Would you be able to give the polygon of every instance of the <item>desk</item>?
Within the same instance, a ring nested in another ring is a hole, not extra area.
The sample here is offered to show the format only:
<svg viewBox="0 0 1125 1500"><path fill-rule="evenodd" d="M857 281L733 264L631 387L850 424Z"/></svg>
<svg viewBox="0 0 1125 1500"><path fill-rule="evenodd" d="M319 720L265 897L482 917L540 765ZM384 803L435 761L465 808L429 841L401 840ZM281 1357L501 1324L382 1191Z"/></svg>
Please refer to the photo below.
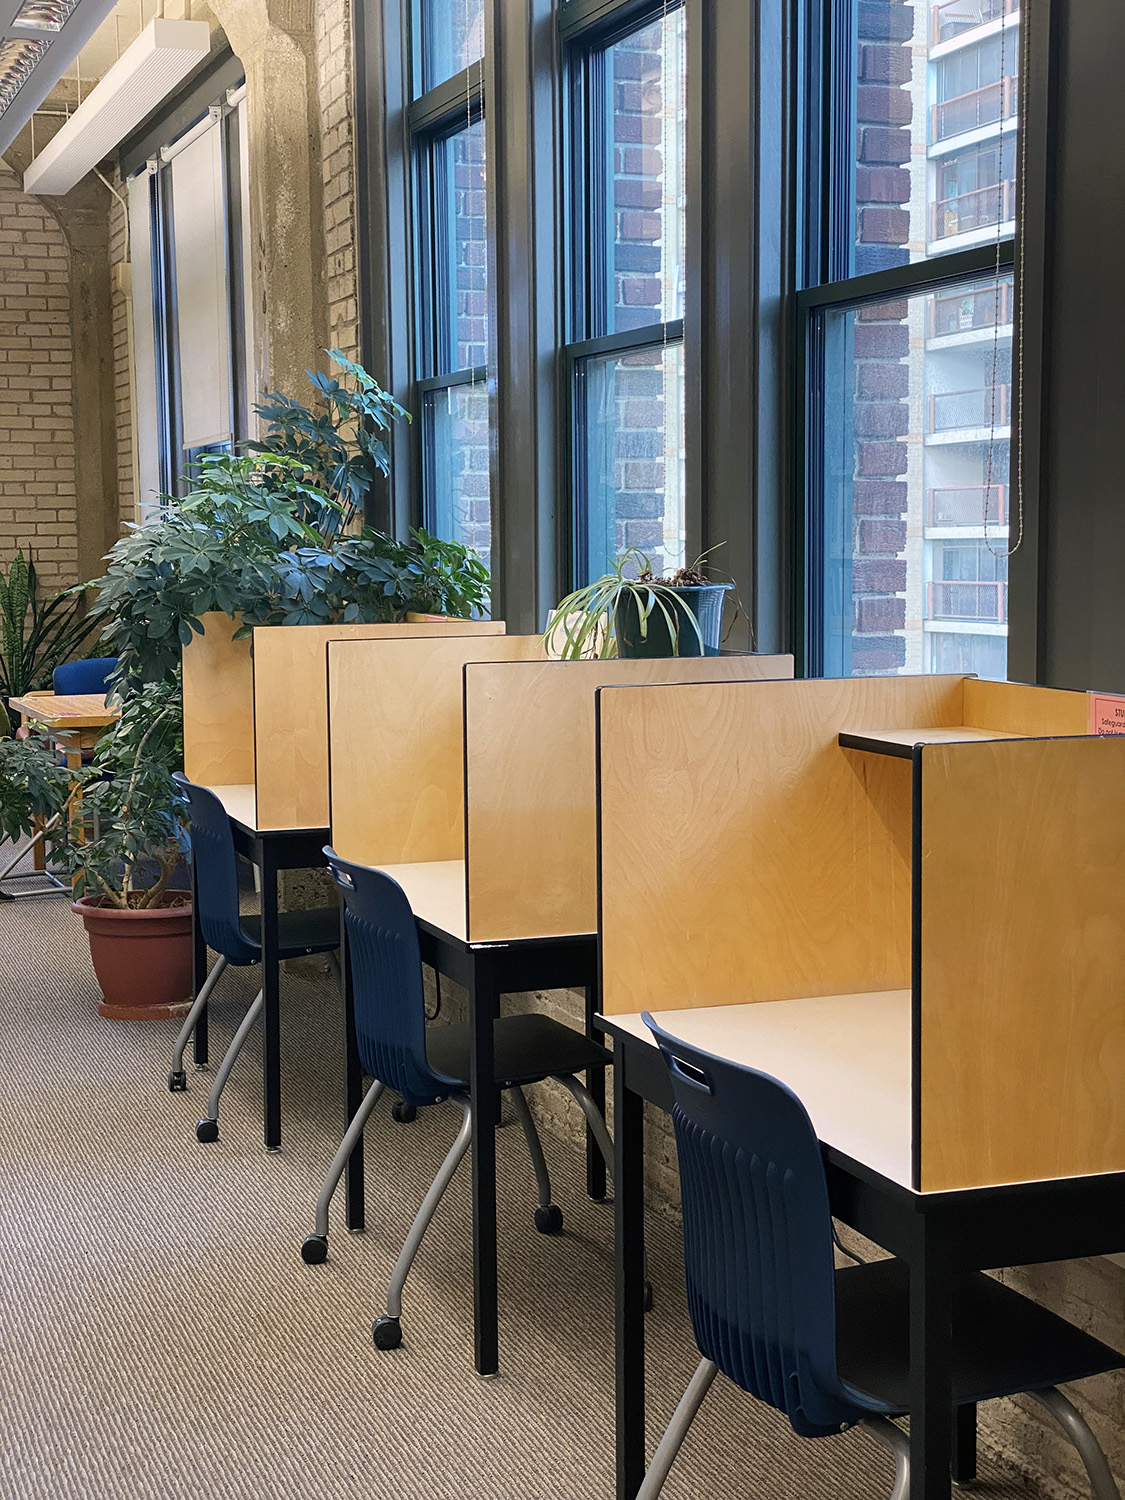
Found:
<svg viewBox="0 0 1125 1500"><path fill-rule="evenodd" d="M471 1075L475 1365L479 1374L495 1374L498 1369L498 1300L495 1131L499 1123L500 1102L495 1080L493 1025L503 994L539 989L578 988L584 990L587 1034L593 1034L597 975L597 946L594 934L490 943L470 943L465 936L464 864L462 860L381 866L407 891L417 922L422 961L468 990L468 1020L472 1038ZM347 1067L347 1118L350 1123L362 1099L362 1072L356 1043L350 977L344 982ZM362 1139L348 1161L345 1179L347 1227L353 1231L364 1228ZM588 1190L593 1197L605 1197L605 1167L596 1151L587 1151ZM604 1103L604 1074L600 1071L586 1083L598 1104Z"/></svg>
<svg viewBox="0 0 1125 1500"><path fill-rule="evenodd" d="M51 736L63 752L68 769L77 770L81 769L83 753L94 749L103 730L119 717L119 709L107 707L104 693L76 695L60 695L52 693L30 693L22 697L10 699L8 707L28 719L32 719L51 732ZM34 844L33 866L36 871L45 870L45 858L42 838Z"/></svg>
<svg viewBox="0 0 1125 1500"><path fill-rule="evenodd" d="M259 870L262 944L264 1141L266 1150L278 1150L281 1143L280 975L278 955L278 873L283 870L313 868L323 865L322 849L328 841L328 827L259 829L254 822L255 790L253 785L209 786L222 803L230 820L235 849ZM197 994L207 973L206 946L198 923L194 864L192 872L193 907L194 989ZM196 1066L205 1066L208 1056L207 1010L198 1019L194 1033L194 1059Z"/></svg>
<svg viewBox="0 0 1125 1500"><path fill-rule="evenodd" d="M952 1294L959 1276L972 1271L1116 1252L1125 1246L1125 1172L935 1193L914 1192L910 1180L909 991L876 994L657 1013L657 1022L685 1041L770 1071L802 1096L822 1142L833 1215L909 1264L911 1312L911 1493L915 1500L949 1500L951 1477L971 1479L975 1465L975 1413L967 1411L951 1422L950 1327ZM645 1414L643 1166L643 1101L669 1111L673 1100L665 1066L639 1015L599 1018L598 1024L614 1042L616 1398L617 1500L633 1500L645 1472ZM847 1087L826 1066L846 1038ZM838 1022L829 1023L829 1007L840 1012Z"/></svg>

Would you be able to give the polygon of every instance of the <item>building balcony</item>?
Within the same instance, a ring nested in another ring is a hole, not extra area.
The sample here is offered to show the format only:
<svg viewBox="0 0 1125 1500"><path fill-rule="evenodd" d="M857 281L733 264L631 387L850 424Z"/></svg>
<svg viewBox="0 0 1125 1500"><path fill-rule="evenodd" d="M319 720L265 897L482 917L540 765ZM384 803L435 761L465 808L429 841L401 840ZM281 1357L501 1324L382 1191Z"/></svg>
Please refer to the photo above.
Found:
<svg viewBox="0 0 1125 1500"><path fill-rule="evenodd" d="M932 339L981 330L992 331L996 326L1005 327L1012 324L1013 290L1011 282L1003 281L999 288L999 296L994 285L968 292L963 290L936 294L930 298L927 311L927 337Z"/></svg>
<svg viewBox="0 0 1125 1500"><path fill-rule="evenodd" d="M988 581L934 580L927 583L926 618L930 621L964 622L969 621L992 625L1006 624L1008 616L1008 585L1006 581Z"/></svg>
<svg viewBox="0 0 1125 1500"><path fill-rule="evenodd" d="M1011 409L1011 384L1000 384L993 387L980 387L964 391L932 392L929 398L929 433L937 433L1009 426Z"/></svg>
<svg viewBox="0 0 1125 1500"><path fill-rule="evenodd" d="M960 38L968 33L999 19L1003 16L1019 12L1019 0L943 0L931 12L931 46L937 46Z"/></svg>
<svg viewBox="0 0 1125 1500"><path fill-rule="evenodd" d="M1008 77L968 93L931 105L930 138L933 144L944 142L951 138L1014 118L1018 111L1018 91L1016 78Z"/></svg>
<svg viewBox="0 0 1125 1500"><path fill-rule="evenodd" d="M1000 183L935 201L931 207L930 240L934 242L1013 220L1015 211L1015 182L1009 178Z"/></svg>
<svg viewBox="0 0 1125 1500"><path fill-rule="evenodd" d="M980 486L928 488L925 499L925 524L928 529L965 528L983 529L985 522L984 499L987 487ZM993 484L988 489L987 525L1003 528L1009 524L1009 490L1007 485Z"/></svg>

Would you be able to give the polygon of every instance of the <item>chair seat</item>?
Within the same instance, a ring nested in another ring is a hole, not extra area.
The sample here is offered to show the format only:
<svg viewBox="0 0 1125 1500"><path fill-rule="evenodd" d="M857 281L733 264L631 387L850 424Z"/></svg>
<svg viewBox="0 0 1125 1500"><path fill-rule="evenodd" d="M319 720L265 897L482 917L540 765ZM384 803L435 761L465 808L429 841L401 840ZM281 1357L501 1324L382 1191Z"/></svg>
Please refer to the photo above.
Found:
<svg viewBox="0 0 1125 1500"><path fill-rule="evenodd" d="M495 1021L495 1076L500 1087L516 1086L540 1081L550 1076L563 1075L610 1064L613 1056L606 1048L573 1029L545 1015L533 1013L499 1018ZM468 1088L471 1052L469 1027L463 1023L428 1027L426 1034L427 1059L434 1070Z"/></svg>
<svg viewBox="0 0 1125 1500"><path fill-rule="evenodd" d="M1125 1362L1120 1354L1045 1308L987 1276L977 1273L965 1277L955 1297L953 1324L953 1394L957 1406L1025 1391L1039 1390L1121 1367ZM909 1412L909 1270L904 1262L892 1259L836 1271L838 1374L847 1385L883 1403L891 1416Z"/></svg>
<svg viewBox="0 0 1125 1500"><path fill-rule="evenodd" d="M340 942L340 915L337 907L326 907L278 913L279 958L284 959L338 949ZM239 925L246 940L261 949L261 920L258 914L240 915Z"/></svg>

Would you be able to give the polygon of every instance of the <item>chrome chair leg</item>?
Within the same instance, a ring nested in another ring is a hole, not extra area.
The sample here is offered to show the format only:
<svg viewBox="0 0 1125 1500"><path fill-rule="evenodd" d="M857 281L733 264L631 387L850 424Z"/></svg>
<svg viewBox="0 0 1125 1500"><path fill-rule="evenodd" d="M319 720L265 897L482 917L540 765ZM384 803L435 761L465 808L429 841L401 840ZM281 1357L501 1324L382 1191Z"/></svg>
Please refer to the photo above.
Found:
<svg viewBox="0 0 1125 1500"><path fill-rule="evenodd" d="M559 1233L562 1227L562 1213L552 1202L550 1178L539 1135L522 1088L514 1086L507 1091L523 1132L536 1177L538 1200L538 1207L535 1214L536 1228L542 1233Z"/></svg>
<svg viewBox="0 0 1125 1500"><path fill-rule="evenodd" d="M636 1496L636 1500L656 1500L695 1417L718 1371L718 1366L714 1361L704 1358L698 1366L659 1444Z"/></svg>
<svg viewBox="0 0 1125 1500"><path fill-rule="evenodd" d="M575 1075L558 1075L557 1080L572 1096L581 1109L589 1126L604 1160L607 1171L612 1177L613 1169L613 1145L602 1113L587 1089Z"/></svg>
<svg viewBox="0 0 1125 1500"><path fill-rule="evenodd" d="M306 1264L322 1264L327 1258L328 1215L330 1203L349 1159L377 1102L385 1090L385 1085L377 1081L372 1083L359 1108L350 1123L330 1166L318 1196L315 1213L315 1232L304 1239L301 1248L301 1255Z"/></svg>
<svg viewBox="0 0 1125 1500"><path fill-rule="evenodd" d="M1121 1500L1120 1493L1105 1454L1092 1430L1079 1411L1058 1388L1053 1387L1040 1391L1032 1391L1027 1393L1054 1416L1077 1451L1090 1481L1093 1500Z"/></svg>
<svg viewBox="0 0 1125 1500"><path fill-rule="evenodd" d="M183 1067L183 1056L200 1015L206 1005L219 979L229 964L224 956L219 956L203 984L183 1024L173 1049L172 1064L168 1079L169 1090L173 1092L185 1091L187 1087L186 1074Z"/></svg>
<svg viewBox="0 0 1125 1500"><path fill-rule="evenodd" d="M378 1349L387 1350L399 1347L402 1339L400 1321L403 1289L411 1267L439 1203L467 1151L471 1141L472 1119L469 1101L461 1095L452 1095L451 1100L462 1112L462 1122L456 1138L429 1190L416 1216L396 1263L388 1290L386 1314L376 1319L372 1328L373 1341Z"/></svg>
<svg viewBox="0 0 1125 1500"><path fill-rule="evenodd" d="M876 1414L863 1420L859 1425L873 1436L883 1447L891 1452L895 1462L895 1480L890 1500L908 1500L910 1484L910 1456L909 1439L905 1432L888 1418Z"/></svg>
<svg viewBox="0 0 1125 1500"><path fill-rule="evenodd" d="M196 1129L197 1140L204 1143L212 1142L218 1138L218 1113L220 1097L239 1053L260 1015L264 1005L264 988L258 993L242 1021L219 1066L208 1100L207 1113L198 1123Z"/></svg>

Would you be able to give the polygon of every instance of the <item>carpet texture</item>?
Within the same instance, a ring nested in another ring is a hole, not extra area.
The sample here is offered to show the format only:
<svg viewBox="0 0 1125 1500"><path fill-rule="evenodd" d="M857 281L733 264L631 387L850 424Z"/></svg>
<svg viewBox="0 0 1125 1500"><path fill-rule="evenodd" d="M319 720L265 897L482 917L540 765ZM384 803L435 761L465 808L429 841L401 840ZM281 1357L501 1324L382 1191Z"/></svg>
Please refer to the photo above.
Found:
<svg viewBox="0 0 1125 1500"><path fill-rule="evenodd" d="M262 1152L259 1049L249 1043L223 1098L220 1141L201 1147L193 1131L206 1099L206 1078L189 1069L189 1093L169 1095L165 1082L175 1023L99 1020L98 996L81 927L63 899L0 905L0 1497L4 1500L226 1500L464 1500L612 1500L612 1209L586 1200L581 1159L556 1143L545 1142L567 1231L554 1240L533 1231L534 1181L517 1126L500 1131L502 1376L483 1382L473 1373L468 1171L463 1170L441 1209L406 1288L403 1349L381 1355L370 1344L370 1324L408 1224L456 1129L456 1111L441 1106L400 1127L381 1104L368 1129L368 1232L349 1237L335 1203L329 1263L306 1268L298 1255L321 1177L340 1136L342 1105L341 1010L328 978L283 977L284 1141L279 1156ZM891 1463L861 1432L809 1444L792 1436L785 1422L721 1380L710 1396L664 1492L668 1500L875 1500L890 1493ZM649 1253L658 1306L648 1321L651 1444L662 1429L697 1360L686 1318L676 1229L653 1216ZM256 984L252 971L223 976L213 1013L212 1063L217 1061ZM985 1458L975 1494L988 1500L1026 1500L1035 1493Z"/></svg>

